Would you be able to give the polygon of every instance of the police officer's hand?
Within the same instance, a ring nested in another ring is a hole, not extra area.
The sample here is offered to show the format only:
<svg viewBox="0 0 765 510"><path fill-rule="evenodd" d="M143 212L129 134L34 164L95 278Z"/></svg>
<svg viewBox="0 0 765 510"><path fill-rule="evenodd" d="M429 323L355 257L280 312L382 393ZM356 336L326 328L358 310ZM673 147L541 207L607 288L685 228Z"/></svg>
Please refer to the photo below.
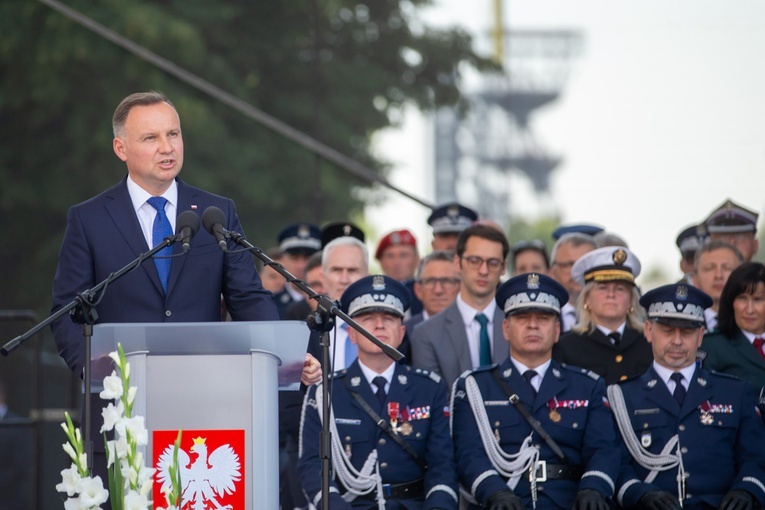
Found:
<svg viewBox="0 0 765 510"><path fill-rule="evenodd" d="M502 490L491 495L488 499L485 506L489 510L523 510L523 505L519 497L510 490Z"/></svg>
<svg viewBox="0 0 765 510"><path fill-rule="evenodd" d="M578 492L573 505L572 510L609 510L609 505L605 497L598 491L590 489L585 489Z"/></svg>
<svg viewBox="0 0 765 510"><path fill-rule="evenodd" d="M638 508L641 510L680 510L681 508L679 501L676 495L666 491L647 491L640 499L638 503Z"/></svg>
<svg viewBox="0 0 765 510"><path fill-rule="evenodd" d="M754 507L754 497L746 491L742 490L730 490L724 497L719 507L719 510L752 510Z"/></svg>

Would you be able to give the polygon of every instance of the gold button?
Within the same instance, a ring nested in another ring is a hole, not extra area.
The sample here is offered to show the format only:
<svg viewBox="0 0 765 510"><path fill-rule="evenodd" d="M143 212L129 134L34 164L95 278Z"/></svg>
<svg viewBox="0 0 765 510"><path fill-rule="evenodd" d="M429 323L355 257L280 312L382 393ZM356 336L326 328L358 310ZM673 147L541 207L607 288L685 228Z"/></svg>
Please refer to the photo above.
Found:
<svg viewBox="0 0 765 510"><path fill-rule="evenodd" d="M623 381L627 379L628 377L626 375L622 375L620 378L621 381Z"/></svg>
<svg viewBox="0 0 765 510"><path fill-rule="evenodd" d="M615 361L618 363L621 363L623 360L623 356L619 354L615 357Z"/></svg>

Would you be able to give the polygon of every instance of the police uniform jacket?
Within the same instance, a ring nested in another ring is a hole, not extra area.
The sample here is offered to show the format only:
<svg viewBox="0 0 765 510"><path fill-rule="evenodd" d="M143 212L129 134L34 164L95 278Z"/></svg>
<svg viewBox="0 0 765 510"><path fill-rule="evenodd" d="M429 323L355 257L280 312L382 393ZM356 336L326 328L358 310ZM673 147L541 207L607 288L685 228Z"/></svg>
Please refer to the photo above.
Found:
<svg viewBox="0 0 765 510"><path fill-rule="evenodd" d="M653 360L651 348L643 334L639 331L626 326L618 347L611 344L611 339L605 335L597 328L590 332L583 334L570 331L562 335L553 348L553 359L559 362L585 368L594 372L604 378L606 384L612 384L644 373L650 366Z"/></svg>
<svg viewBox="0 0 765 510"><path fill-rule="evenodd" d="M765 361L759 354L751 342L739 331L733 339L729 339L721 333L707 334L703 339L699 354L703 357L702 366L706 370L726 373L740 378L757 387L765 386Z"/></svg>
<svg viewBox="0 0 765 510"><path fill-rule="evenodd" d="M400 434L415 452L426 461L428 467L426 471L386 433L377 425L351 394L351 390L356 391L383 418L388 418L387 409L379 410L379 403L372 388L365 378L356 359L347 369L332 374L333 395L332 403L337 431L345 453L356 469L360 470L373 449L377 449L380 472L383 484L398 484L409 483L424 478L424 498L396 500L399 506L393 506L388 497L388 508L425 509L438 508L457 509L457 483L451 438L449 432L447 392L446 385L436 373L397 363L387 396L387 402L397 402L401 410L409 407L411 431L408 435ZM316 393L321 391L321 384L310 388L306 396L301 423L300 459L298 467L302 483L309 500L320 507L321 478L320 439L321 423L316 406ZM372 499L356 498L351 508L377 508L377 503ZM340 481L334 478L329 492L346 492ZM331 498L331 508L345 507L336 495Z"/></svg>
<svg viewBox="0 0 765 510"><path fill-rule="evenodd" d="M500 448L509 454L517 453L526 437L532 433L532 428L524 417L508 400L508 396L495 379L492 371L497 370L500 376L559 446L565 455L568 464L581 467L583 473L581 480L553 479L537 484L537 508L571 508L577 492L583 489L595 489L610 499L614 492L614 485L619 468L619 455L616 436L610 412L604 404L605 386L603 379L591 372L552 361L541 383L538 394L534 397L532 387L525 381L509 357L500 365L482 367L462 375L455 384L453 391L453 435L460 482L479 503L485 503L492 494L507 488L506 480L497 473L485 451L481 436L466 393L466 377L473 377L479 388L494 436L498 435ZM540 448L540 460L552 464L562 463L545 441L534 432L532 443ZM513 490L523 500L525 508L531 508L531 489L528 476L524 475ZM560 420L552 421L550 405L556 406L570 403L570 407L556 407Z"/></svg>
<svg viewBox="0 0 765 510"><path fill-rule="evenodd" d="M650 368L645 374L620 384L633 429L640 443L651 453L658 454L673 435L678 434L684 468L686 474L684 507L689 508L702 503L716 508L730 489L742 489L754 495L761 504L765 503L765 428L755 408L756 397L754 388L735 377L697 369L691 380L681 408L654 369ZM643 482L649 471L635 462L626 454L628 461L624 463L619 477L617 499L624 508L633 507L647 491L660 490L677 494L677 467L660 472L651 485Z"/></svg>

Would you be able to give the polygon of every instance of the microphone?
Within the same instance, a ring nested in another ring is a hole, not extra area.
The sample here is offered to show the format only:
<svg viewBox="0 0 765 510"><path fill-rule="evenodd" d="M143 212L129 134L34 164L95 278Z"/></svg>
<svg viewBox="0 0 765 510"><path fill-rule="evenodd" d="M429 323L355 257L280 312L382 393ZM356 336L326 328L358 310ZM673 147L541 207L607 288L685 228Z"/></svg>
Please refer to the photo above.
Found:
<svg viewBox="0 0 765 510"><path fill-rule="evenodd" d="M205 229L215 237L222 251L227 252L227 244L226 239L228 232L223 226L226 221L225 214L218 208L214 206L207 207L202 215L202 223Z"/></svg>
<svg viewBox="0 0 765 510"><path fill-rule="evenodd" d="M178 215L176 223L177 239L182 242L182 248L184 253L187 254L191 248L190 243L192 239L199 229L200 225L200 220L198 215L192 211L188 210Z"/></svg>

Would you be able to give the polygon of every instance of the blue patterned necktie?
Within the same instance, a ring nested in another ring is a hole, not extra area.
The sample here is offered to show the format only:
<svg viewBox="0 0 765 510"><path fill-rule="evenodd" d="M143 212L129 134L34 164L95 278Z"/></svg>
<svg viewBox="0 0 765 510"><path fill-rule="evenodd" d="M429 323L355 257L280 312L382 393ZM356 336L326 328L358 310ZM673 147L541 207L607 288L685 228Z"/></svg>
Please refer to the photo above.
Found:
<svg viewBox="0 0 765 510"><path fill-rule="evenodd" d="M165 212L165 206L168 200L163 197L151 197L147 201L157 212L153 223L152 234L152 240L153 246L156 246L164 241L165 238L173 234L172 228ZM172 252L172 248L167 246L155 254L154 261L164 291L167 293L168 282L171 262L170 258L159 258L162 257L169 257Z"/></svg>
<svg viewBox="0 0 765 510"><path fill-rule="evenodd" d="M490 342L489 338L487 325L488 323L488 317L482 313L480 313L475 316L475 320L479 322L480 326L479 339L479 366L489 365L492 363Z"/></svg>

